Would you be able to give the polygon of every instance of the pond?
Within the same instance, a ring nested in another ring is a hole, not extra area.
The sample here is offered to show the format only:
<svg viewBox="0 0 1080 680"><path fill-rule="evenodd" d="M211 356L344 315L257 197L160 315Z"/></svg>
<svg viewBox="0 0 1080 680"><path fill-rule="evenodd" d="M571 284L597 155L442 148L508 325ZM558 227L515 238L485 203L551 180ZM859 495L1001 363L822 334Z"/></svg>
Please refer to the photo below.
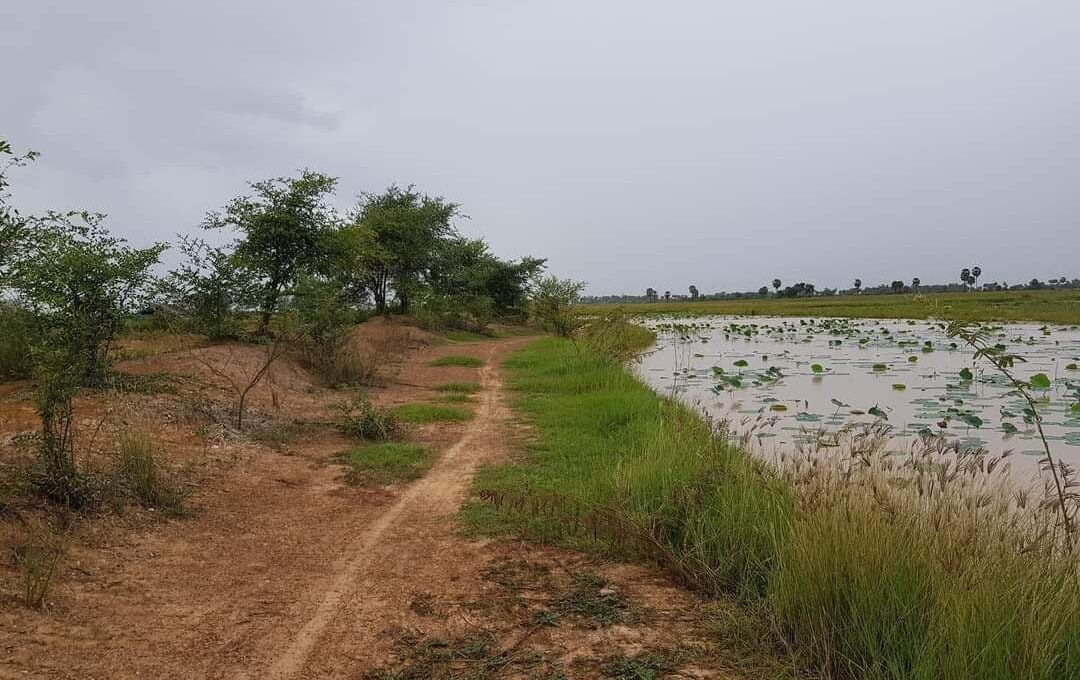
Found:
<svg viewBox="0 0 1080 680"><path fill-rule="evenodd" d="M1034 427L1023 414L1027 404L987 362L973 363L973 350L958 339L947 338L944 323L930 321L821 318L699 317L692 319L646 319L641 322L657 331L657 346L640 364L640 376L660 393L673 395L727 421L733 431L750 434L756 450L770 456L799 445L818 445L842 427L885 420L894 428L890 449L903 452L932 435L957 443L961 449L982 449L991 454L1013 453L1012 467L1035 467L1044 453ZM1025 381L1042 372L1050 385L1033 390L1053 452L1062 460L1080 467L1080 328L1031 324L984 325L1004 351L1026 358L1014 370Z"/></svg>

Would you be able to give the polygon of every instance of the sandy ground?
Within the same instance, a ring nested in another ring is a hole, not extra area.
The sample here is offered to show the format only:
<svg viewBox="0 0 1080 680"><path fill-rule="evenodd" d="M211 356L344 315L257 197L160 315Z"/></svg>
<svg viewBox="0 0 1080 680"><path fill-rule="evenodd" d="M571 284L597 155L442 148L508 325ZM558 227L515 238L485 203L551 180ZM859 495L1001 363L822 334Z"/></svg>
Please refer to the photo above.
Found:
<svg viewBox="0 0 1080 680"><path fill-rule="evenodd" d="M350 486L335 456L351 444L329 427L311 426L289 442L180 446L181 470L203 456L217 462L200 466L192 515L177 519L95 517L83 522L61 567L60 579L44 611L30 610L18 600L17 573L8 568L0 610L0 678L268 678L615 677L614 659L660 654L674 677L732 677L710 653L704 604L647 567L599 563L567 550L463 536L455 516L478 466L511 456L522 432L507 403L498 368L502 359L527 339L445 345L410 338L398 343L403 349L388 368L389 384L372 394L379 404L399 404L431 398L435 384L457 380L480 381L471 422L420 426L409 436L441 452L425 477L404 487ZM275 407L304 422L323 420L342 393L319 387L295 365L277 375L277 387L256 395L255 407L273 415ZM577 597L617 604L618 622L599 622L566 606ZM197 374L197 364L186 350L150 360L155 369ZM7 425L30 417L15 385L0 393ZM179 417L161 426L157 438L178 444L192 437L193 424ZM429 360L445 354L470 354L484 359L483 368L432 367ZM157 398L145 397L129 418L136 421ZM215 389L205 375L200 390ZM592 592L581 584L599 578Z"/></svg>

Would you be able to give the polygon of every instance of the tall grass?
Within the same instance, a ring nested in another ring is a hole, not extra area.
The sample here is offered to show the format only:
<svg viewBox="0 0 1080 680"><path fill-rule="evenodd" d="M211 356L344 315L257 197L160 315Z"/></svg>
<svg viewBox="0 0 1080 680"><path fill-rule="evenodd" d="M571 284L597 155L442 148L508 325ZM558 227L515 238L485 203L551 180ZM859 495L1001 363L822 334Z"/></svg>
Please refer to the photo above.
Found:
<svg viewBox="0 0 1080 680"><path fill-rule="evenodd" d="M479 496L489 502L471 507L466 515L481 529L519 532L538 540L558 540L618 554L636 553L658 560L689 584L713 595L733 595L765 614L782 643L805 669L829 678L898 680L1035 678L1080 678L1080 578L1063 542L1053 504L1037 492L1009 482L1006 459L959 454L945 442L929 440L902 456L894 454L887 424L842 431L829 449L795 451L774 465L754 457L721 426L698 417L688 408L657 396L628 374L620 362L564 340L544 339L515 354L507 363L517 404L534 426L536 438L521 462L483 471L477 480Z"/></svg>

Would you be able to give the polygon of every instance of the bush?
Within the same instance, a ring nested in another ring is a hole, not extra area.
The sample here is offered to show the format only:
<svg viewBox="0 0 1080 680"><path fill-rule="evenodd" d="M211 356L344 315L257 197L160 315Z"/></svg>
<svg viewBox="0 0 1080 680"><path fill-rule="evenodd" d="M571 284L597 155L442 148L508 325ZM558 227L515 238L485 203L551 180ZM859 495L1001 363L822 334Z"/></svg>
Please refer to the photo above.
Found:
<svg viewBox="0 0 1080 680"><path fill-rule="evenodd" d="M231 252L223 248L211 246L201 239L181 235L177 247L187 260L159 283L159 292L166 302L185 316L193 329L206 334L211 340L238 339L244 331L240 310L250 306L256 298L256 276Z"/></svg>
<svg viewBox="0 0 1080 680"><path fill-rule="evenodd" d="M29 377L32 371L30 348L32 332L32 316L26 311L12 304L0 303L0 360L0 380L11 380Z"/></svg>
<svg viewBox="0 0 1080 680"><path fill-rule="evenodd" d="M401 428L394 415L390 411L374 406L366 396L359 394L352 400L339 405L340 416L339 426L344 432L357 439L378 440L394 439L401 434Z"/></svg>

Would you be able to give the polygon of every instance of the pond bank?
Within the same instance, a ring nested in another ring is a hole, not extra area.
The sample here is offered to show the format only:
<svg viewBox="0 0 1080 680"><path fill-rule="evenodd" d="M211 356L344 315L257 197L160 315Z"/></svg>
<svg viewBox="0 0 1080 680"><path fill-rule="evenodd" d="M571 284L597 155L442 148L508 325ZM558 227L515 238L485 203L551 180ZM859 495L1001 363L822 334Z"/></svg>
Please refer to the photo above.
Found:
<svg viewBox="0 0 1080 680"><path fill-rule="evenodd" d="M1029 505L1021 510L984 498L992 482L960 467L945 469L947 479L927 478L914 469L898 472L875 459L863 467L832 460L826 472L798 468L777 472L751 458L686 407L660 397L632 377L623 365L561 339L540 339L506 361L516 406L536 434L521 460L481 471L476 488L481 499L466 513L474 527L487 532L516 533L534 540L566 543L613 556L655 559L695 590L739 602L754 631L754 663L840 678L1070 678L1080 676L1080 595L1074 570L1058 543L1039 536L1052 529L1057 516ZM729 639L717 644L730 650L740 647Z"/></svg>

